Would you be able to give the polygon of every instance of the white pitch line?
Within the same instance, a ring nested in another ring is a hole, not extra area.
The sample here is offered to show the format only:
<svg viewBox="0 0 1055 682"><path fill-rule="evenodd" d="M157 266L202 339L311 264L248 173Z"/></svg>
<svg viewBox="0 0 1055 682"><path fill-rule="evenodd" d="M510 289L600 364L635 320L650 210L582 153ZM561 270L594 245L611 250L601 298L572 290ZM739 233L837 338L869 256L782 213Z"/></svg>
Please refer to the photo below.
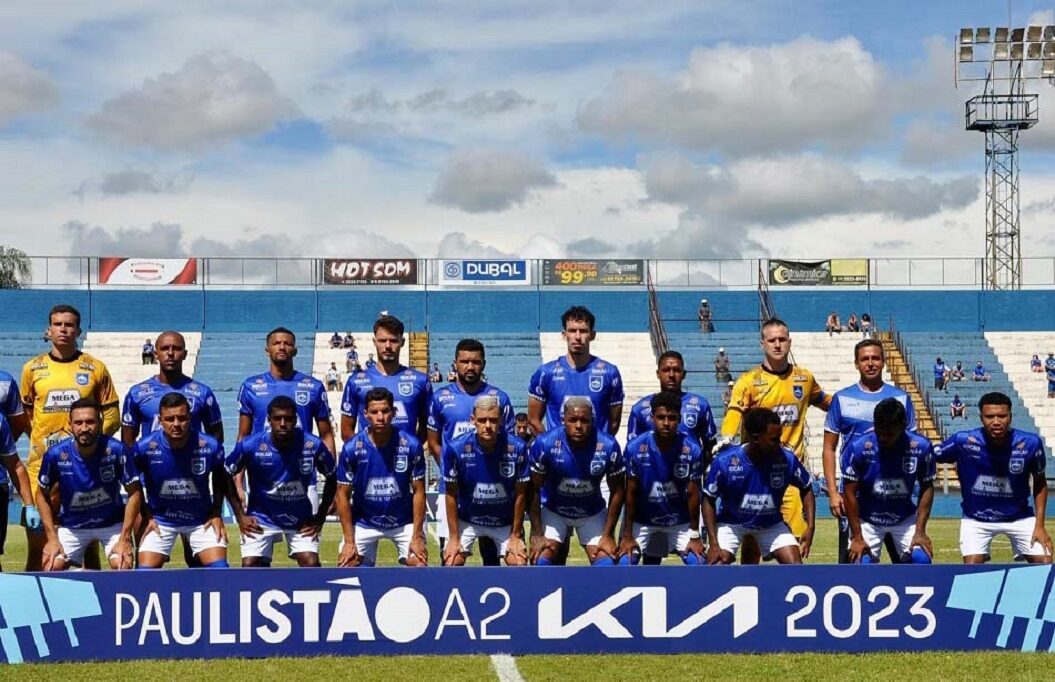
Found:
<svg viewBox="0 0 1055 682"><path fill-rule="evenodd" d="M499 682L525 682L517 666L513 656L506 654L498 654L490 656L491 662L497 676Z"/></svg>

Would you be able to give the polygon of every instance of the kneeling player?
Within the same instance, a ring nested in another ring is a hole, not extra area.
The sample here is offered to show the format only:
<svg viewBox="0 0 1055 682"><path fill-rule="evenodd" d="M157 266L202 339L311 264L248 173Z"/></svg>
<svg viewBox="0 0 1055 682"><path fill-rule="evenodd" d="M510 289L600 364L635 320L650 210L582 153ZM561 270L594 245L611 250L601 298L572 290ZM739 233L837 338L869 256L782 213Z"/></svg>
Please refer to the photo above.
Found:
<svg viewBox="0 0 1055 682"><path fill-rule="evenodd" d="M588 398L575 396L564 403L563 424L538 436L532 446L530 456L533 489L531 507L531 559L537 566L553 565L561 544L569 539L570 533L574 528L592 566L613 566L618 551L613 536L625 494L625 470L619 446L613 437L594 428L593 406ZM601 492L601 481L606 478L610 492L607 508ZM545 491L545 502L541 502L541 491Z"/></svg>
<svg viewBox="0 0 1055 682"><path fill-rule="evenodd" d="M396 429L392 423L395 412L393 395L387 388L374 388L366 393L363 401L368 428L359 432L344 444L337 466L337 493L335 499L344 537L339 552L338 567L375 566L379 541L386 537L396 545L400 563L409 566L427 566L428 556L424 533L426 500L425 495L425 462L421 442L409 433Z"/></svg>
<svg viewBox="0 0 1055 682"><path fill-rule="evenodd" d="M120 441L101 434L102 420L100 405L92 398L76 400L70 407L70 429L72 436L50 447L43 456L36 495L37 507L40 511L47 540L43 550L43 570L53 571L82 566L85 549L94 541L101 543L112 569L130 569L135 566L131 536L137 520L142 499L142 490L134 465L128 461L125 448ZM60 501L57 524L49 500L57 487ZM127 490L129 498L127 506L122 503L121 486Z"/></svg>
<svg viewBox="0 0 1055 682"><path fill-rule="evenodd" d="M336 489L335 472L336 462L321 439L297 427L297 408L294 400L286 396L277 396L267 406L269 430L261 431L240 441L226 458L228 500L235 513L242 535L241 552L243 567L271 566L275 543L285 539L289 555L302 567L317 567L321 565L319 559L319 535ZM241 511L232 477L243 471L247 472L250 485L247 510ZM316 484L318 471L325 477L325 487L318 514L313 514L309 492Z"/></svg>
<svg viewBox="0 0 1055 682"><path fill-rule="evenodd" d="M145 481L147 502L143 507L145 530L138 552L139 569L160 569L169 558L176 539L182 536L188 539L192 551L205 568L227 568L227 534L222 518L222 506L225 494L224 449L215 438L191 428L190 404L183 394L174 392L164 395L159 404L160 429L137 441L133 449L133 462Z"/></svg>
<svg viewBox="0 0 1055 682"><path fill-rule="evenodd" d="M700 480L702 473L702 448L697 440L680 429L682 397L671 391L663 391L652 395L650 401L652 429L628 442L624 455L627 481L625 514L619 551L621 564L636 562L641 552L661 558L675 551L686 565L701 565L705 560L705 549L701 541L699 528Z"/></svg>
<svg viewBox="0 0 1055 682"><path fill-rule="evenodd" d="M523 538L523 520L530 478L525 445L520 439L507 433L503 427L502 406L497 396L485 395L475 399L470 423L476 428L445 444L441 466L447 489L439 502L446 506L446 517L449 533L443 556L444 565L461 566L472 552L476 538L491 538L498 548L498 555L504 557L507 565L522 566L527 564L527 554Z"/></svg>
<svg viewBox="0 0 1055 682"><path fill-rule="evenodd" d="M753 536L765 556L771 556L783 564L798 564L809 555L815 528L815 502L810 475L792 451L781 445L781 422L776 413L766 408L753 408L745 414L743 426L748 443L721 451L708 471L702 505L709 545L707 554L708 564L731 564L744 538ZM780 506L788 487L798 488L806 515L806 530L800 538L796 538L781 515Z"/></svg>
<svg viewBox="0 0 1055 682"><path fill-rule="evenodd" d="M902 402L895 398L888 398L879 402L874 410L874 429L848 444L844 456L843 480L845 488L844 505L850 532L849 559L851 563L874 563L878 561L884 538L890 536L903 562L930 564L933 551L926 529L933 501L935 470L932 444L922 436L907 430L907 412ZM912 496L917 481L920 487L919 504L913 502Z"/></svg>
<svg viewBox="0 0 1055 682"><path fill-rule="evenodd" d="M1002 533L1010 539L1015 559L1024 558L1028 563L1051 564L1052 541L1045 528L1045 514L1048 491L1045 474L1045 456L1042 441L1037 435L1011 428L1011 400L999 391L982 395L978 405L982 428L956 433L941 445L937 462L956 464L961 485L962 515L960 534L960 550L965 564L979 564L989 560L992 538Z"/></svg>

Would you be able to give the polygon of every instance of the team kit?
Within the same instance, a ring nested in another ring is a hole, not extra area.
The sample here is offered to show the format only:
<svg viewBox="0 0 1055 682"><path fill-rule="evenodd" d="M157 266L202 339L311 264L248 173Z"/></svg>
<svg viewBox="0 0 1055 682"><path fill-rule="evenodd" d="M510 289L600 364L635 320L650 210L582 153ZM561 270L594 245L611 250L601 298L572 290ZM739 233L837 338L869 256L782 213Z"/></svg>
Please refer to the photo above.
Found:
<svg viewBox="0 0 1055 682"><path fill-rule="evenodd" d="M245 379L238 394L238 434L229 448L217 398L208 386L182 373L187 346L179 332L163 332L154 343L158 374L132 387L121 402L103 361L79 351L80 313L70 305L51 308L46 336L52 348L25 363L20 379L0 372L0 459L22 502L30 572L99 567L104 559L112 569L160 569L180 542L188 567L227 568L228 531L222 516L226 502L237 520L242 567L269 567L279 544L300 567L320 566L320 534L329 514L338 517L342 536L335 562L343 568L374 566L381 541L393 542L400 564L460 566L476 551L484 565L545 566L565 564L573 535L593 566L656 564L673 555L687 566L759 562L798 564L809 557L816 528L815 480L804 463L806 410L826 410L821 484L840 526L840 561L876 564L885 552L892 563L930 564L935 550L927 533L937 463L956 465L962 493L959 549L965 563L986 562L994 536L1006 535L1018 560L1050 564L1053 544L1045 528L1046 489L1044 446L1037 435L1012 428L1011 399L1000 392L979 399L980 427L954 434L938 446L916 432L913 404L905 392L883 381L883 345L867 338L853 348L859 382L828 395L807 369L789 362L791 338L786 324L773 318L760 327L762 362L738 378L720 427L705 397L682 390L686 367L678 351L662 352L656 370L658 391L637 401L624 423L622 379L616 366L590 353L597 323L588 308L573 306L561 318L567 354L541 365L530 379L527 415L515 415L508 394L485 380L486 348L473 338L458 342L453 360L455 380L435 390L426 374L399 364L405 326L394 316L381 314L372 328L377 359L347 376L336 426L322 381L295 370L296 335L281 327L266 334L267 371ZM439 465L439 493L434 515L441 556L428 556L427 457ZM19 459L14 443L25 433L30 442L28 463ZM614 438L625 422L626 447ZM344 445L335 449L335 428Z"/></svg>

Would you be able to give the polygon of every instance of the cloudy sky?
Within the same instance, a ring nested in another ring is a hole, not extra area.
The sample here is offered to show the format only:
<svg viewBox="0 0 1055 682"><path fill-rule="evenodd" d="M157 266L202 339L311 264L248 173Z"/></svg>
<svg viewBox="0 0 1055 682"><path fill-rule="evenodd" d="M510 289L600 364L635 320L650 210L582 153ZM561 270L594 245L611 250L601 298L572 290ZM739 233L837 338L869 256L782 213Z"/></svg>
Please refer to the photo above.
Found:
<svg viewBox="0 0 1055 682"><path fill-rule="evenodd" d="M47 0L0 4L0 241L36 255L485 256L633 255L662 258L982 255L984 248L983 137L963 130L963 102L973 91L953 84L952 38L960 26L1006 25L1006 3L976 1L853 3L838 1L548 2L365 2L266 0L248 3ZM1021 171L1025 254L1055 254L1055 91L1043 84L1040 125L1022 136ZM1043 3L1014 1L1012 24L1055 23Z"/></svg>

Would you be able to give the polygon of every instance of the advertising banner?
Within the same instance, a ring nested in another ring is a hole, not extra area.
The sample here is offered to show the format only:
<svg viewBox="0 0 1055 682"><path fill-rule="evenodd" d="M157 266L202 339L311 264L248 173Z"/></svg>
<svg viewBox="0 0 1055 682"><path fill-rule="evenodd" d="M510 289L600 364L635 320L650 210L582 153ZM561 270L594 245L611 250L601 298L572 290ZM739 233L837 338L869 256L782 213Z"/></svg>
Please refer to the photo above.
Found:
<svg viewBox="0 0 1055 682"><path fill-rule="evenodd" d="M636 285L644 283L645 260L610 259L606 260L542 260L542 285L592 286L603 285Z"/></svg>
<svg viewBox="0 0 1055 682"><path fill-rule="evenodd" d="M1051 566L837 566L639 567L603 569L468 568L462 569L275 569L177 570L51 574L0 574L0 654L5 662L338 655L632 653L828 651L845 652L1006 649L1033 651L1051 648L1055 618Z"/></svg>
<svg viewBox="0 0 1055 682"><path fill-rule="evenodd" d="M122 285L151 285L155 286L174 285L187 285L196 283L197 265L196 259L161 259L104 257L99 259L99 284Z"/></svg>
<svg viewBox="0 0 1055 682"><path fill-rule="evenodd" d="M868 285L868 259L834 259L807 262L803 261L779 260L769 260L769 284L779 286L791 286Z"/></svg>
<svg viewBox="0 0 1055 682"><path fill-rule="evenodd" d="M527 285L531 282L529 263L524 260L441 260L440 264L439 283L443 285L497 285L508 286Z"/></svg>
<svg viewBox="0 0 1055 682"><path fill-rule="evenodd" d="M869 281L869 264L867 259L832 259L831 266L832 284L837 285L867 285Z"/></svg>
<svg viewBox="0 0 1055 682"><path fill-rule="evenodd" d="M418 283L417 259L323 259L323 280L325 284L346 285L412 285Z"/></svg>

